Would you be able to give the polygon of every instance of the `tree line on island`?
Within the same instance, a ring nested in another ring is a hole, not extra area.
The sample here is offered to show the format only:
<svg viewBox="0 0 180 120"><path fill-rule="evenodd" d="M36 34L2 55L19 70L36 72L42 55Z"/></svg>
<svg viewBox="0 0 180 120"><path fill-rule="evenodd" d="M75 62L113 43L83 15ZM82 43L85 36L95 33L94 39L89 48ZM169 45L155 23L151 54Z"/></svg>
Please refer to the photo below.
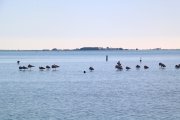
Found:
<svg viewBox="0 0 180 120"><path fill-rule="evenodd" d="M101 47L81 47L83 48L69 49L60 49L54 48L51 50L47 49L43 49L43 51L84 51L97 50L140 50L138 48L134 49L127 49L121 48L117 48L105 47L107 48ZM152 49L146 49L149 50L161 50L161 48L154 48Z"/></svg>

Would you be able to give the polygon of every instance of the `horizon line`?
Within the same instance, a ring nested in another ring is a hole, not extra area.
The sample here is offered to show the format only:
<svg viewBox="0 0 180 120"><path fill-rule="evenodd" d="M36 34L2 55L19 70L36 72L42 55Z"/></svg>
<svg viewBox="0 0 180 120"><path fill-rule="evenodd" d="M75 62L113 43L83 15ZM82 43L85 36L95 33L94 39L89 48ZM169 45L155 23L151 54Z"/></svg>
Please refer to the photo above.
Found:
<svg viewBox="0 0 180 120"><path fill-rule="evenodd" d="M93 51L93 49L88 50L84 50L81 48L86 48L86 47L83 47L79 48L72 48L68 49L68 48L63 49L57 48L51 48L47 49L49 48L39 49L0 49L0 51L79 51L77 50L82 51ZM100 50L134 50L138 51L145 50L180 50L180 48L141 48L143 49L135 48L126 48L118 47L120 48L106 47L87 47L88 48L101 48L96 50L102 51ZM96 51L95 49L94 51Z"/></svg>

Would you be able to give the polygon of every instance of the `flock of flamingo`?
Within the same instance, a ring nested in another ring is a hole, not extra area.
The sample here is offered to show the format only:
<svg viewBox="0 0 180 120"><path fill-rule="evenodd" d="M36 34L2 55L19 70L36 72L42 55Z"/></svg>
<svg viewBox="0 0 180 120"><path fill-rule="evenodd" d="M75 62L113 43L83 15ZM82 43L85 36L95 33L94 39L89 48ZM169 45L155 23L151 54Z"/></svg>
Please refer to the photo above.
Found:
<svg viewBox="0 0 180 120"><path fill-rule="evenodd" d="M40 66L39 69L40 70L42 71L46 69L47 70L51 69L51 67L54 71L55 70L61 66L54 64L52 65L51 66L47 65L44 67ZM31 71L31 68L36 67L30 64L26 67L27 66L19 66L19 70L21 71L22 70L26 70L30 69ZM116 69L119 70L123 70L123 68L120 62L119 60L115 66ZM160 62L159 65L161 68L165 68L167 66L165 64ZM176 69L180 69L180 64L178 64L176 65L175 66ZM142 67L140 65L136 65L136 69L140 69ZM94 68L93 67L89 67L89 68L90 71L94 71ZM144 69L148 69L150 68L146 65L144 65ZM131 68L127 66L125 68L126 70L130 70ZM17 61L18 66L20 63L20 61ZM142 62L141 58L140 60L140 64ZM83 73L86 73L86 71L83 71Z"/></svg>
<svg viewBox="0 0 180 120"><path fill-rule="evenodd" d="M42 71L46 69L49 70L51 67L54 71L55 70L61 66L54 64L51 66L47 65L44 67L40 66L39 69L40 70ZM19 70L22 71L20 70L25 70L30 69L31 71L31 68L36 67L30 64L26 67L27 66L19 66ZM18 66L20 63L20 61L17 61Z"/></svg>
<svg viewBox="0 0 180 120"><path fill-rule="evenodd" d="M119 70L123 70L123 68L120 62L121 61L118 61L116 66L114 67ZM161 63L159 63L159 65L161 68L165 68L167 66L165 64ZM136 65L136 69L140 69L142 67L140 65ZM149 67L146 65L144 65L144 69L148 69ZM126 66L126 70L132 69L130 67ZM178 67L176 68L180 68L180 64L176 66Z"/></svg>
<svg viewBox="0 0 180 120"><path fill-rule="evenodd" d="M119 70L123 70L123 68L120 62L121 61L118 61L116 66L114 67ZM159 65L161 68L166 68L166 65L165 64L160 62ZM176 69L180 69L180 64L178 64L176 65L175 66ZM140 65L136 65L136 69L140 69L141 66ZM146 65L144 65L144 69L148 69L150 68ZM130 67L126 66L126 70L132 69ZM142 61L143 60L140 60L140 64Z"/></svg>

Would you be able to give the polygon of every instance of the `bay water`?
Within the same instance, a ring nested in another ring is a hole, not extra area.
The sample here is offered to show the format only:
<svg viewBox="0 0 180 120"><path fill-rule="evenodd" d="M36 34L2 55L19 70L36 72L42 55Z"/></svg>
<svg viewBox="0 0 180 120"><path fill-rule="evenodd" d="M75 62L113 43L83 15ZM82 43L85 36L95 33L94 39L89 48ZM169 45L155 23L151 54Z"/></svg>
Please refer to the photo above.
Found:
<svg viewBox="0 0 180 120"><path fill-rule="evenodd" d="M175 69L175 65L180 63L180 50L147 50L140 51L126 50L124 51L0 51L0 120L180 120L180 69ZM54 64L60 65L60 68L53 70L52 69L48 70L40 71L39 66L53 65ZM115 66L119 60L124 68L128 66L132 68L128 71L124 69L121 71L116 70ZM30 70L20 71L18 67L21 66L26 66L29 64L36 66ZM158 63L160 62L164 63L167 67L164 69L159 68ZM92 73L88 69L91 65L95 69ZM138 70L134 67L138 64L142 67ZM150 67L147 70L143 69L144 64ZM106 55L108 55L109 59L106 63ZM20 64L15 63L20 59ZM140 58L142 59L142 63L139 62ZM86 70L86 74L82 73Z"/></svg>

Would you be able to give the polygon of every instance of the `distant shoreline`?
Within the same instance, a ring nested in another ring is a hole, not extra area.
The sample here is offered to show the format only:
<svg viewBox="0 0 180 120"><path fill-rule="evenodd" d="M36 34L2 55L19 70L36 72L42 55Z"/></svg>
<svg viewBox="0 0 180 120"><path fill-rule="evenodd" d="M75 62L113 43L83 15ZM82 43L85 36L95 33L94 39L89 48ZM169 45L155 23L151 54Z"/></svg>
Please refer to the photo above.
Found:
<svg viewBox="0 0 180 120"><path fill-rule="evenodd" d="M25 51L34 51L49 52L54 52L69 51L169 51L180 50L180 49L137 49L139 50L135 49L103 49L95 50L91 49L93 50L89 49L88 50L84 49L62 49L52 50L54 49L50 50L43 50L45 49L41 50L2 50L4 49L0 50L0 52L4 52L2 51L6 52L7 51L8 52L13 51L17 52L18 51L22 52Z"/></svg>

